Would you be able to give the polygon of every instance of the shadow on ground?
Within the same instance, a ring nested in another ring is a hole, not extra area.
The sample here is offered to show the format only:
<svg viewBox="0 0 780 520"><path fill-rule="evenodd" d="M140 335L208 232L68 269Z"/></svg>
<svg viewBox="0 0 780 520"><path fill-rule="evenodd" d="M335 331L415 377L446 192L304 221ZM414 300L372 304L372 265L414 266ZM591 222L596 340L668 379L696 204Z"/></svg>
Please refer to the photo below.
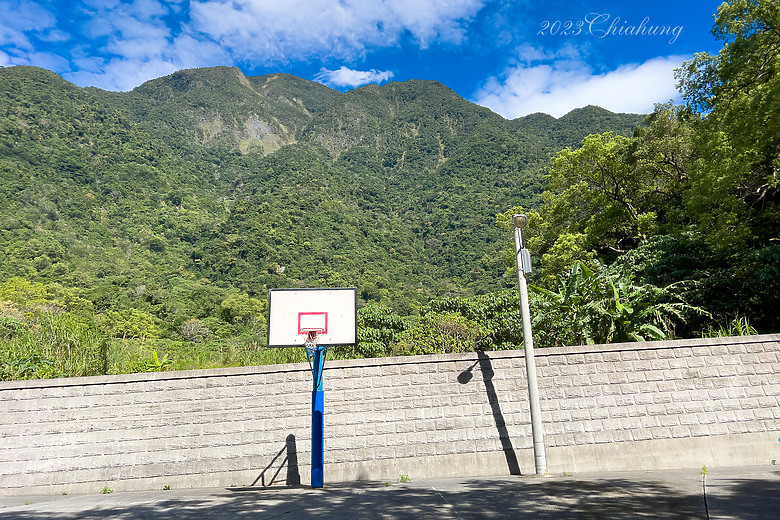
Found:
<svg viewBox="0 0 780 520"><path fill-rule="evenodd" d="M222 488L120 493L109 495L92 495L44 497L26 504L0 509L0 520L45 518L59 520L84 519L255 519L414 519L423 518L446 519L550 520L555 519L716 519L761 520L776 518L780 507L780 471L761 469L750 474L724 469L706 478L706 494L700 474L693 470L651 473L633 472L629 474L557 476L551 478L533 477L505 477L429 480L402 484L378 482L326 484L325 488L316 490L306 486Z"/></svg>
<svg viewBox="0 0 780 520"><path fill-rule="evenodd" d="M209 518L265 519L269 518L302 519L414 518L461 519L627 519L631 518L706 519L703 492L697 492L696 478L688 479L688 485L676 487L650 479L554 477L550 479L503 477L488 479L434 480L408 484L364 483L331 484L320 490L304 487L248 488L117 493L109 497L95 496L63 497L0 511L1 519L169 519L191 520ZM744 479L708 483L708 504L711 517L748 520L772 518L780 508L780 480Z"/></svg>
<svg viewBox="0 0 780 520"><path fill-rule="evenodd" d="M707 502L710 518L722 518L724 513L728 514L727 518L736 518L742 520L768 520L780 518L780 470L773 472L777 479L745 479L707 478Z"/></svg>

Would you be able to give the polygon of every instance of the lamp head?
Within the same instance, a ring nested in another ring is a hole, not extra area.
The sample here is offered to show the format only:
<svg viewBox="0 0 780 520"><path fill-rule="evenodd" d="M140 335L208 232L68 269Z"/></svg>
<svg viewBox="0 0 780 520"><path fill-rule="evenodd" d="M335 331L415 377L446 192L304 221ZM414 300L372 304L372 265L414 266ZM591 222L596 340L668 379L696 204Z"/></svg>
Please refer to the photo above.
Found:
<svg viewBox="0 0 780 520"><path fill-rule="evenodd" d="M513 223L515 227L522 230L526 227L528 223L528 217L524 214L515 214L512 218Z"/></svg>

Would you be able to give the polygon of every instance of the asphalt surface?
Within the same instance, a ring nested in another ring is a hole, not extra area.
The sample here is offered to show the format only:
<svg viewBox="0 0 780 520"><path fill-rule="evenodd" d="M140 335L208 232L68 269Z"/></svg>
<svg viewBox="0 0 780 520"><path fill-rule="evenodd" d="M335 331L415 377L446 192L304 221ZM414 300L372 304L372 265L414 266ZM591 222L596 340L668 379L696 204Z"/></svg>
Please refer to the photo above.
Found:
<svg viewBox="0 0 780 520"><path fill-rule="evenodd" d="M780 466L767 465L735 468L710 468L704 476L701 469L644 472L585 473L572 475L488 477L425 480L408 482L361 482L325 484L325 488L293 487L182 489L85 495L0 497L0 519L198 519L374 519L552 519L722 519L769 520L780 519Z"/></svg>

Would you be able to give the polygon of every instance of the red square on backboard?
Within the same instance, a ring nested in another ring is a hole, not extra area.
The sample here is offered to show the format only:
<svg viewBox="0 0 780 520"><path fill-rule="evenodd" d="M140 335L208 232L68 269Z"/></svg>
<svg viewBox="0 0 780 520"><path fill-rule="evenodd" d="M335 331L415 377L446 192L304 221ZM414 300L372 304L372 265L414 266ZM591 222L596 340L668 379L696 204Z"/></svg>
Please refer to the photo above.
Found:
<svg viewBox="0 0 780 520"><path fill-rule="evenodd" d="M321 334L327 334L328 330L328 312L298 312L298 334L304 334L313 329L319 329Z"/></svg>

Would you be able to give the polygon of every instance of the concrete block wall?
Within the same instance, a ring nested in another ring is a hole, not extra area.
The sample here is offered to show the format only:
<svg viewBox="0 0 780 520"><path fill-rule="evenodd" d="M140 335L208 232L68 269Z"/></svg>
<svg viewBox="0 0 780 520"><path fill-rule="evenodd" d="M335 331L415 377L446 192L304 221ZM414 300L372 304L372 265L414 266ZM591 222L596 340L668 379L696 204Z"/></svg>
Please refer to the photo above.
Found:
<svg viewBox="0 0 780 520"><path fill-rule="evenodd" d="M553 467L562 471L648 469L769 464L780 457L780 335L735 338L723 338L568 348L543 354L537 363L541 375L540 389L549 455Z"/></svg>
<svg viewBox="0 0 780 520"><path fill-rule="evenodd" d="M307 364L0 383L0 494L97 492L105 486L118 490L157 489L164 487L254 486L309 483L311 400L311 374ZM780 457L780 335L537 349L536 359L549 471L559 472L766 464ZM396 481L401 474L414 478L534 473L534 463L523 350L495 352L325 362L325 482L371 479Z"/></svg>

